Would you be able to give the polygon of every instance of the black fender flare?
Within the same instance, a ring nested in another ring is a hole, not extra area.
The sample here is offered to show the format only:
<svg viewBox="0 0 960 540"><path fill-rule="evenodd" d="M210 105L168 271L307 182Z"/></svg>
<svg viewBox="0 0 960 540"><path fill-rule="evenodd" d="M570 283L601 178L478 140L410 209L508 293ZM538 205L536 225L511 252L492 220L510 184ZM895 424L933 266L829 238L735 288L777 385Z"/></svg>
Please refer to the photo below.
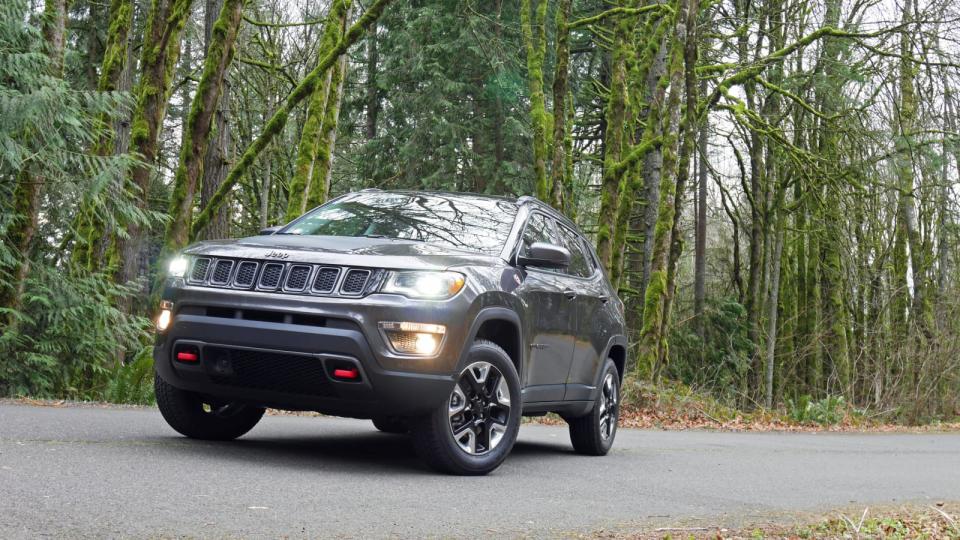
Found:
<svg viewBox="0 0 960 540"><path fill-rule="evenodd" d="M525 364L525 350L523 339L523 328L519 315L512 309L505 307L494 306L483 308L478 312L471 325L457 364L456 371L457 375L465 367L470 348L475 340L482 325L486 322L492 320L501 320L509 323L516 328L518 344L516 364L518 368L518 376L522 382L522 371Z"/></svg>
<svg viewBox="0 0 960 540"><path fill-rule="evenodd" d="M610 352L614 346L622 346L626 352L628 349L628 341L626 337L622 335L613 335L609 340L604 350L603 357L604 361L599 363L599 366L595 378L594 390L591 397L596 400L596 396L602 382L601 378L603 374L603 369L605 365L605 360L610 357ZM626 371L627 363L625 358L624 365L624 372L621 376L621 383Z"/></svg>

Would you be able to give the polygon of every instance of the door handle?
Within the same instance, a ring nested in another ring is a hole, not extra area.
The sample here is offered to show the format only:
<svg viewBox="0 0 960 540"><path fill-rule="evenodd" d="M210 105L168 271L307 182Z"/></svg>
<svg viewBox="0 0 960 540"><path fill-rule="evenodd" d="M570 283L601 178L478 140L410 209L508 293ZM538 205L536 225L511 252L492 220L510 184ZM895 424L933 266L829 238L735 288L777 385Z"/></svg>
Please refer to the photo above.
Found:
<svg viewBox="0 0 960 540"><path fill-rule="evenodd" d="M574 299L577 295L576 291L575 291L571 289L564 290L564 292L565 297L570 300Z"/></svg>
<svg viewBox="0 0 960 540"><path fill-rule="evenodd" d="M605 295L601 295L597 298L603 303L606 304L609 300L610 299L609 296Z"/></svg>

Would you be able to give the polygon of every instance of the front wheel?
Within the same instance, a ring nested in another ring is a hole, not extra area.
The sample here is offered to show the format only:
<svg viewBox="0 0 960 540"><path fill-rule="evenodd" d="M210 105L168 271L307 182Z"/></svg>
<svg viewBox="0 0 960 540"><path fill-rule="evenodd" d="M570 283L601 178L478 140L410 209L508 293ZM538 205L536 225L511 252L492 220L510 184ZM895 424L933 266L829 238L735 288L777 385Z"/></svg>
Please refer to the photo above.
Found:
<svg viewBox="0 0 960 540"><path fill-rule="evenodd" d="M581 454L599 456L607 454L612 446L616 433L619 414L619 399L620 379L618 370L611 360L607 359L605 363L599 391L592 411L585 416L568 419L569 429L571 441L576 452Z"/></svg>
<svg viewBox="0 0 960 540"><path fill-rule="evenodd" d="M521 402L519 378L511 359L501 347L489 341L479 339L470 348L466 367L461 371L448 399L432 413L413 422L414 445L419 455L432 467L443 472L462 475L484 475L496 469L508 455L516 440L520 424Z"/></svg>
<svg viewBox="0 0 960 540"><path fill-rule="evenodd" d="M157 405L163 417L172 428L187 437L206 440L231 440L239 437L246 433L256 425L264 414L265 409L238 402L220 400L176 388L155 375L155 392Z"/></svg>

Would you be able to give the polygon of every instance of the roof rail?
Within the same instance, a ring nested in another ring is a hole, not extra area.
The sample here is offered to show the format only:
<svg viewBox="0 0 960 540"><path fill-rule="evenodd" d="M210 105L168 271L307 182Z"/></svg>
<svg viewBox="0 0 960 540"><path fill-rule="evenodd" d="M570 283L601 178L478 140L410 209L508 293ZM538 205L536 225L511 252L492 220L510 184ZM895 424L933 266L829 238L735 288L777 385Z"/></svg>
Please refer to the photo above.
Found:
<svg viewBox="0 0 960 540"><path fill-rule="evenodd" d="M379 192L383 191L382 189L378 188L366 188L359 191L359 192L363 193L364 192Z"/></svg>

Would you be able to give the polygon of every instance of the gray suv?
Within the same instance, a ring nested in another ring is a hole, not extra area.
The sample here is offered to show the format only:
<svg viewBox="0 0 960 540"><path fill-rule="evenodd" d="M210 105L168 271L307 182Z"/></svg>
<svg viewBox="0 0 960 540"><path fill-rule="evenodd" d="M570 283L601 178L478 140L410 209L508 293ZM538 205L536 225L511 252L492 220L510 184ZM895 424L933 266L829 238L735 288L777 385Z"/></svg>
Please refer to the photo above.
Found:
<svg viewBox="0 0 960 540"><path fill-rule="evenodd" d="M156 398L162 415L175 430L192 438L225 440L237 438L253 428L268 407L370 419L382 432L411 433L417 451L434 469L457 474L486 474L501 464L516 440L522 417L556 412L567 420L574 450L589 455L606 455L614 440L619 410L619 389L627 358L623 306L600 267L592 247L570 220L531 196L517 199L454 193L365 190L336 198L284 226L262 230L261 235L237 240L196 242L171 262L161 302L154 353Z"/></svg>

